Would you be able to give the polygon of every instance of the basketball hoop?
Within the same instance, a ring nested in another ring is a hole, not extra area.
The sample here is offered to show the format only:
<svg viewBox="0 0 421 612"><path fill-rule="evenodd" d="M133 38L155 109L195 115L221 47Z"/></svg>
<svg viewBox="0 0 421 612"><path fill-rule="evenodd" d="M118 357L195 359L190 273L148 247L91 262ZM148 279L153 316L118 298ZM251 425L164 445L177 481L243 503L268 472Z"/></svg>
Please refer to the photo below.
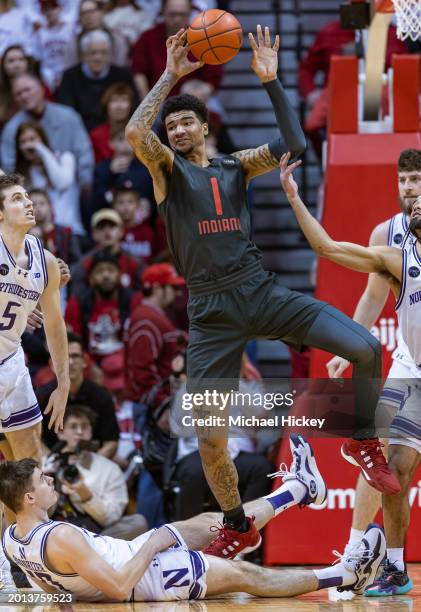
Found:
<svg viewBox="0 0 421 612"><path fill-rule="evenodd" d="M409 38L413 41L415 41L421 36L421 0L392 0L397 18L397 37L402 40Z"/></svg>

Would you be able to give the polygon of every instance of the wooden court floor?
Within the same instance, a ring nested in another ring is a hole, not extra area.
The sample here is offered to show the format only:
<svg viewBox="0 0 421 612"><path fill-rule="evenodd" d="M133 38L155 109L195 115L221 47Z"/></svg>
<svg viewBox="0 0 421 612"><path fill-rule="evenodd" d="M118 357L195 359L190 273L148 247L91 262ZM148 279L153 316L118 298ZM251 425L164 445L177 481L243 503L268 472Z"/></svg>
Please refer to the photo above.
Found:
<svg viewBox="0 0 421 612"><path fill-rule="evenodd" d="M407 567L416 587L409 595L386 598L371 598L357 597L350 601L332 602L328 600L327 592L323 591L307 594L298 598L278 599L257 599L242 594L219 597L214 599L196 601L162 602L150 602L130 604L94 604L78 603L71 605L49 606L24 606L0 604L0 611L19 612L30 610L37 612L102 612L145 612L149 611L158 612L249 612L262 611L273 612L277 611L306 612L399 612L421 612L421 564L412 564Z"/></svg>

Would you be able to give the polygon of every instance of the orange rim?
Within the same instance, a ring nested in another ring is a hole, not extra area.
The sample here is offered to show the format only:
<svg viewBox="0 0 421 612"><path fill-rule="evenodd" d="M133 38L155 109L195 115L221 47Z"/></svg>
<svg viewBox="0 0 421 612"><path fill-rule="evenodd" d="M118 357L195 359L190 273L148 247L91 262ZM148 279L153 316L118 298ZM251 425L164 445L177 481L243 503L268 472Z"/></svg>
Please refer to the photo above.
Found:
<svg viewBox="0 0 421 612"><path fill-rule="evenodd" d="M377 12L386 13L394 12L394 8L392 0L376 0L376 10Z"/></svg>

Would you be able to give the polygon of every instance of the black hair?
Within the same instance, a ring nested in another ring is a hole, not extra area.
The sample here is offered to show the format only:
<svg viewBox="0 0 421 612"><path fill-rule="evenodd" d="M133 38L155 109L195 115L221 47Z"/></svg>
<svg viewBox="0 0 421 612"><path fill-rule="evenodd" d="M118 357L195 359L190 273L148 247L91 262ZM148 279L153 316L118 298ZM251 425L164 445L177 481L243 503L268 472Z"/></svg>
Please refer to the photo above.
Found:
<svg viewBox="0 0 421 612"><path fill-rule="evenodd" d="M23 506L23 498L26 493L34 489L32 480L35 468L38 467L38 462L31 458L26 458L19 461L6 461L0 465L0 500L11 510L16 513L22 510Z"/></svg>
<svg viewBox="0 0 421 612"><path fill-rule="evenodd" d="M71 331L68 331L67 334L67 340L68 344L73 343L77 343L83 346L82 338L78 335Z"/></svg>
<svg viewBox="0 0 421 612"><path fill-rule="evenodd" d="M164 123L167 116L172 113L185 110L192 110L198 117L202 123L209 123L209 114L205 103L196 97L189 94L181 94L176 96L171 97L165 101L162 107L161 116L162 120Z"/></svg>
<svg viewBox="0 0 421 612"><path fill-rule="evenodd" d="M398 172L408 172L421 171L421 150L417 149L406 149L401 152L398 162Z"/></svg>

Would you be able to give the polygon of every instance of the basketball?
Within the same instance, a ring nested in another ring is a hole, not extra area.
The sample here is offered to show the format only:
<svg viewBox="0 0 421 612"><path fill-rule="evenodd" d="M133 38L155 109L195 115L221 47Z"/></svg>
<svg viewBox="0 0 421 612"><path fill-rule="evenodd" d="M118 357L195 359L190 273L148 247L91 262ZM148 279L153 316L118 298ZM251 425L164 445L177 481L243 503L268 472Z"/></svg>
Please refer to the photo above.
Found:
<svg viewBox="0 0 421 612"><path fill-rule="evenodd" d="M236 56L241 47L243 38L241 25L235 16L226 11L215 9L210 9L199 14L192 22L187 33L187 40L191 51L197 59L205 63L214 65L227 63Z"/></svg>

